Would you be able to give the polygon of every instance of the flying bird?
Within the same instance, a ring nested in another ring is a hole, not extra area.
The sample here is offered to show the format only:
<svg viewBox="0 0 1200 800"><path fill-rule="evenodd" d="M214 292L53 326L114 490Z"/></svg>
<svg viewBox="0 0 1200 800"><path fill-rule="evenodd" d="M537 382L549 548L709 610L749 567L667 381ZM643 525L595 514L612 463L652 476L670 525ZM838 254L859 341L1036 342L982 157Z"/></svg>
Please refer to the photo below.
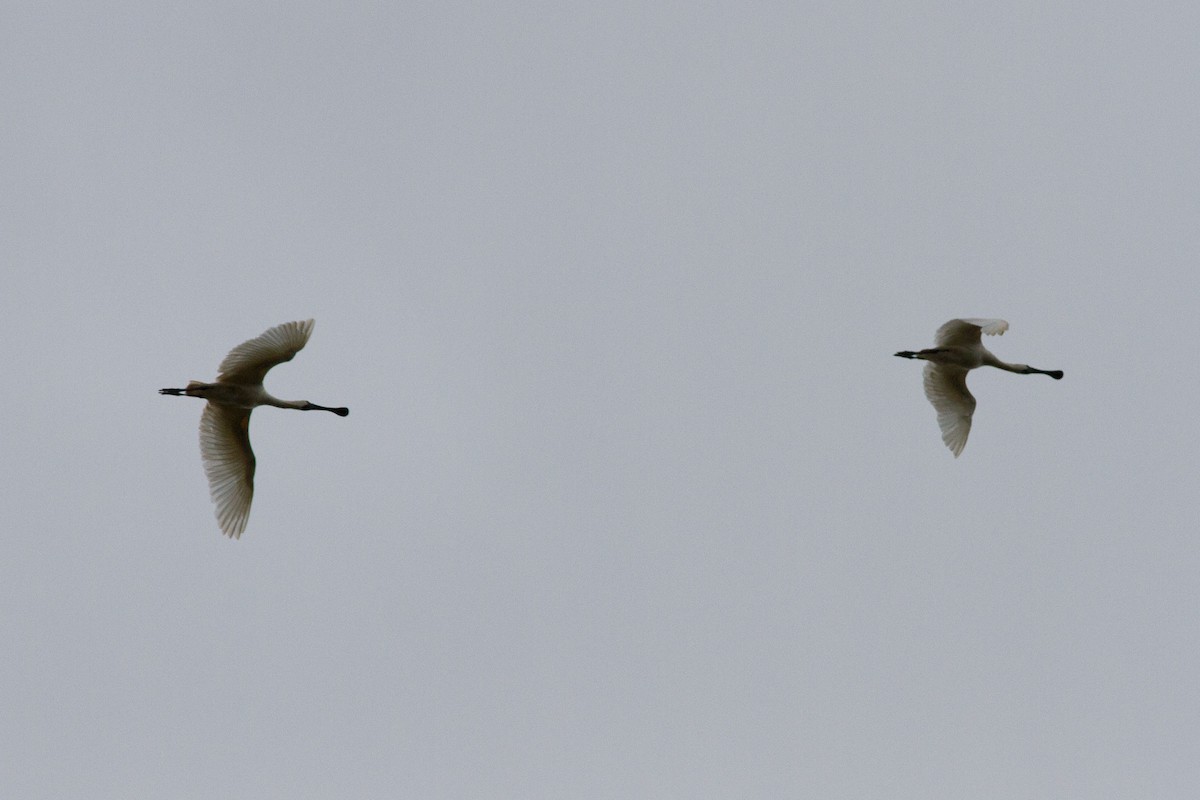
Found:
<svg viewBox="0 0 1200 800"><path fill-rule="evenodd" d="M1061 370L1042 370L1023 364L1002 362L981 344L981 334L1002 335L1010 326L1003 319L951 319L940 327L935 336L935 347L918 351L898 351L894 356L927 361L924 371L924 390L927 398L935 408L944 443L958 458L966 444L976 403L966 384L967 372L984 365L1021 374L1045 374L1058 381L1064 376Z"/></svg>
<svg viewBox="0 0 1200 800"><path fill-rule="evenodd" d="M248 434L249 416L255 407L265 405L298 410L325 410L344 417L350 413L346 407L328 408L305 401L280 400L267 393L262 384L265 375L272 367L291 360L306 344L314 328L314 320L283 323L233 348L219 366L219 375L215 383L190 381L185 389L165 388L158 391L164 395L199 397L207 400L200 422L200 448L217 519L224 534L238 539L246 526L253 495L253 481L256 462Z"/></svg>

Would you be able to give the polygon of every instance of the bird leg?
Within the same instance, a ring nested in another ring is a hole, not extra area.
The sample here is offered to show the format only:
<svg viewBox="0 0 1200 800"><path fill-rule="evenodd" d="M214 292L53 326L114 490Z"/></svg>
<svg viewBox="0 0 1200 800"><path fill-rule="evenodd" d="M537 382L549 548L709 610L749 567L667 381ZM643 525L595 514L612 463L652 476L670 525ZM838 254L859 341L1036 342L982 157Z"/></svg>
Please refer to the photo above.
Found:
<svg viewBox="0 0 1200 800"><path fill-rule="evenodd" d="M941 348L931 348L916 352L912 351L899 351L893 355L910 359L920 359L929 360L929 356L944 352Z"/></svg>
<svg viewBox="0 0 1200 800"><path fill-rule="evenodd" d="M160 390L160 394L176 396L188 396L206 398L208 397L208 392L214 385L196 381L189 381L188 386L182 389L174 388L166 388Z"/></svg>

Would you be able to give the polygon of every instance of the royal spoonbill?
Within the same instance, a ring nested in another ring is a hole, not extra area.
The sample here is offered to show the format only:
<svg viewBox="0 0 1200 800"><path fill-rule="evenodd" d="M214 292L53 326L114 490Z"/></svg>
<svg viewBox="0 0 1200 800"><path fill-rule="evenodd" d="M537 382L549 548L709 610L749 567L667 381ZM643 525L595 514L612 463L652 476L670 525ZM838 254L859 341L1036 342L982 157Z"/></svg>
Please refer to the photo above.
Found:
<svg viewBox="0 0 1200 800"><path fill-rule="evenodd" d="M314 328L314 320L287 322L271 328L259 336L235 347L220 363L218 379L212 383L190 381L185 389L165 388L158 391L164 395L199 397L207 400L200 422L200 448L217 519L224 534L238 539L246 526L251 505L256 462L248 434L248 424L252 409L261 405L300 410L325 410L344 417L349 413L346 407L328 408L305 401L280 400L267 393L263 387L264 376L272 367L292 359L306 344Z"/></svg>
<svg viewBox="0 0 1200 800"><path fill-rule="evenodd" d="M918 351L900 351L895 356L928 361L924 370L924 392L935 409L944 442L957 458L964 448L969 434L976 403L966 384L967 372L981 366L989 366L1021 374L1045 374L1058 381L1064 376L1061 370L1042 370L1023 364L1002 362L981 344L981 334L1001 335L1010 327L1005 320L968 318L950 320L940 327L935 336L935 347Z"/></svg>

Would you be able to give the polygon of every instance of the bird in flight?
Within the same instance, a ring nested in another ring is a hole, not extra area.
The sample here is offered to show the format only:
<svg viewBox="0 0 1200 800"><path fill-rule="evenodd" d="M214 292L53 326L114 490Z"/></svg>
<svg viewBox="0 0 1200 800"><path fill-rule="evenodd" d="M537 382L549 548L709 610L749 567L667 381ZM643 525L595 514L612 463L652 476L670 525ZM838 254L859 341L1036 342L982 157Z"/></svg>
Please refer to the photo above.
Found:
<svg viewBox="0 0 1200 800"><path fill-rule="evenodd" d="M217 519L224 534L232 538L239 538L246 525L253 495L253 483L256 461L248 435L248 424L252 409L261 405L301 410L325 410L344 417L350 412L344 407L328 408L305 401L280 400L267 393L262 385L265 374L274 366L291 360L306 344L314 328L314 319L286 323L270 328L262 334L235 347L220 363L217 381L210 384L191 380L185 388L163 388L158 393L165 395L199 397L207 400L200 422L200 448Z"/></svg>
<svg viewBox="0 0 1200 800"><path fill-rule="evenodd" d="M1010 327L1005 320L970 318L950 320L940 327L935 336L935 347L918 351L902 351L894 354L899 357L929 361L924 368L924 392L935 409L944 442L957 458L964 448L969 434L976 403L966 384L967 372L981 366L989 366L1020 374L1045 374L1058 381L1064 376L1061 370L1042 370L1023 364L1002 362L981 344L981 334L1001 335Z"/></svg>

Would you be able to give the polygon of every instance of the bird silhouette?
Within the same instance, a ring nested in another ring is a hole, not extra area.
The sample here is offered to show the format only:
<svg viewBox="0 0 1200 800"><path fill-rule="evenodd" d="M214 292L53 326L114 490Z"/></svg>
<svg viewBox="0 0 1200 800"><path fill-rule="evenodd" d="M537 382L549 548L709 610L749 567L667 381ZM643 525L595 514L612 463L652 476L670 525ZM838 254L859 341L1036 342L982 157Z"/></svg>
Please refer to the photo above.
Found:
<svg viewBox="0 0 1200 800"><path fill-rule="evenodd" d="M924 389L926 396L935 409L943 441L957 459L964 448L969 434L976 402L966 385L967 372L981 366L989 366L1020 374L1045 374L1058 381L1064 376L1061 370L1042 370L1023 364L1008 363L1000 360L982 345L981 334L1002 335L1010 326L1003 319L952 319L939 328L935 336L935 347L918 351L902 351L894 354L899 357L928 361L924 370Z"/></svg>
<svg viewBox="0 0 1200 800"><path fill-rule="evenodd" d="M307 344L315 323L311 320L284 323L269 329L259 336L234 347L221 363L217 380L212 383L190 381L185 389L165 388L158 391L164 395L199 397L207 400L200 422L200 448L217 519L223 534L238 539L246 526L253 496L253 481L256 464L248 433L250 414L255 407L266 405L291 409L328 411L343 417L350 413L346 407L324 407L305 401L280 400L267 393L262 384L265 375L272 367L290 360Z"/></svg>

